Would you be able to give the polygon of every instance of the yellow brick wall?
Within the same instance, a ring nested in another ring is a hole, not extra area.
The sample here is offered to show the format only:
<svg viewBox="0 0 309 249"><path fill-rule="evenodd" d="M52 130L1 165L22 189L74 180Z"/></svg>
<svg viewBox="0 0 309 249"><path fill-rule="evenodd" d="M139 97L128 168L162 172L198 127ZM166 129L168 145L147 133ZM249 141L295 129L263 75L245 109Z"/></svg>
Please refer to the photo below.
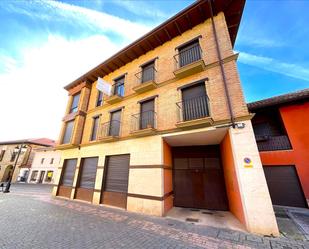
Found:
<svg viewBox="0 0 309 249"><path fill-rule="evenodd" d="M201 35L200 42L203 52L203 58L206 65L217 62L217 54L210 20L208 20L159 47L145 54L110 74L104 77L104 80L113 84L113 80L122 74L126 74L125 85L125 95L123 100L112 105L105 103L100 107L95 107L97 99L98 92L96 88L96 83L92 84L85 126L83 134L82 143L88 143L91 134L92 126L92 117L102 113L100 123L108 122L110 118L109 110L124 106L121 119L122 124L120 136L125 137L130 135L131 121L131 115L139 112L140 106L137 102L147 97L155 95L160 95L156 99L157 125L158 130L175 129L179 111L175 103L181 100L181 94L177 87L208 77L210 81L206 81L206 90L210 100L210 105L211 117L216 121L229 119L229 115L222 77L219 65L207 69L201 72L182 79L176 79L173 73L175 69L175 62L173 56L178 52L174 49L183 43ZM224 64L233 111L233 114L237 117L244 116L248 114L241 87L235 59ZM132 88L139 84L135 74L141 70L140 65L158 56L156 63L158 88L141 94L135 93ZM224 14L220 13L215 19L217 27L220 46L222 57L226 58L233 55L232 47L225 21Z"/></svg>

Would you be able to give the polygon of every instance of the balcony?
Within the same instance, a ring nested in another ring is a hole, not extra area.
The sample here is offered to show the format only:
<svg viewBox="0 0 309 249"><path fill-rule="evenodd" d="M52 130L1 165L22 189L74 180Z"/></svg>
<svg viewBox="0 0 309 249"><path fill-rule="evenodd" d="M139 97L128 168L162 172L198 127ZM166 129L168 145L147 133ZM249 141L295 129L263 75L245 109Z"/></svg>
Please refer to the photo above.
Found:
<svg viewBox="0 0 309 249"><path fill-rule="evenodd" d="M201 48L198 43L195 45L190 47L186 49L181 50L179 53L174 56L174 59L176 64L176 68L174 72L174 74L177 78L181 78L200 72L204 70L206 66L202 56L202 52Z"/></svg>
<svg viewBox="0 0 309 249"><path fill-rule="evenodd" d="M176 103L176 104L178 111L178 121L176 124L177 127L186 129L187 128L210 126L213 124L213 120L210 116L209 107L209 100L207 95L203 95L205 96L202 96L190 99Z"/></svg>
<svg viewBox="0 0 309 249"><path fill-rule="evenodd" d="M152 111L146 111L144 112L132 115L131 122L131 134L134 136L142 136L154 134L156 131L157 125L157 121L156 112Z"/></svg>
<svg viewBox="0 0 309 249"><path fill-rule="evenodd" d="M150 67L145 68L141 71L134 75L137 77L138 85L133 88L134 91L138 93L142 93L156 88L157 87L156 80L156 75L157 71L154 66Z"/></svg>
<svg viewBox="0 0 309 249"><path fill-rule="evenodd" d="M117 120L111 120L111 121L101 124L98 131L98 140L100 141L109 142L114 141L118 139L120 135L120 132L121 122Z"/></svg>
<svg viewBox="0 0 309 249"><path fill-rule="evenodd" d="M121 84L117 83L112 85L112 95L108 97L107 97L105 101L110 104L113 104L118 102L122 100L124 95L124 83Z"/></svg>
<svg viewBox="0 0 309 249"><path fill-rule="evenodd" d="M289 139L287 135L279 135L275 136L265 135L256 135L256 139L259 152L260 151L269 151L284 150L288 150L292 149Z"/></svg>

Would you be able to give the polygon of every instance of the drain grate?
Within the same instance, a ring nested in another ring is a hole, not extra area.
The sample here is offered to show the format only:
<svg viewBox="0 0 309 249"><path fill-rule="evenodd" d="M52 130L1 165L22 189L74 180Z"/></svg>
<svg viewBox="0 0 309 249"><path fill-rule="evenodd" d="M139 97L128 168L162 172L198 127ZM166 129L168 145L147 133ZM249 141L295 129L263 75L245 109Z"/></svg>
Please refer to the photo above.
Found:
<svg viewBox="0 0 309 249"><path fill-rule="evenodd" d="M199 222L199 219L191 218L186 218L186 221L189 222Z"/></svg>
<svg viewBox="0 0 309 249"><path fill-rule="evenodd" d="M199 212L201 210L197 209L190 209L190 211Z"/></svg>
<svg viewBox="0 0 309 249"><path fill-rule="evenodd" d="M289 216L285 213L279 212L281 213L275 213L275 216L279 218L284 218L289 219Z"/></svg>
<svg viewBox="0 0 309 249"><path fill-rule="evenodd" d="M204 211L201 213L206 214L213 215L213 213L208 211Z"/></svg>

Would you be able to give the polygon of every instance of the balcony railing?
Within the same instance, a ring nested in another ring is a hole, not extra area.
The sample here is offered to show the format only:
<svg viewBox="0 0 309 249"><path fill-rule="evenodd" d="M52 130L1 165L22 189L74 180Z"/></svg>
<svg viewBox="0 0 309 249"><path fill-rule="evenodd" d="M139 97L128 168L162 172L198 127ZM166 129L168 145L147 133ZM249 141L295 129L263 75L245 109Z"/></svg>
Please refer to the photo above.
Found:
<svg viewBox="0 0 309 249"><path fill-rule="evenodd" d="M199 44L196 44L196 45L188 47L188 48L182 50L177 54L174 57L176 64L176 69L178 69L192 63L196 61L201 60L202 56L202 52L201 48Z"/></svg>
<svg viewBox="0 0 309 249"><path fill-rule="evenodd" d="M287 135L270 136L268 135L262 136L264 135L256 135L256 139L259 152L260 151L269 151L284 150L288 150L292 148L288 137Z"/></svg>
<svg viewBox="0 0 309 249"><path fill-rule="evenodd" d="M156 129L157 125L157 121L156 112L152 111L147 111L132 115L131 124L131 131L134 132L141 130L148 129Z"/></svg>
<svg viewBox="0 0 309 249"><path fill-rule="evenodd" d="M142 84L143 83L152 81L155 82L156 80L156 75L157 71L153 65L152 67L148 67L141 69L143 70L135 74L138 80L138 83Z"/></svg>
<svg viewBox="0 0 309 249"><path fill-rule="evenodd" d="M120 135L121 122L117 120L111 120L111 121L101 124L99 130L98 135L98 139L100 140L112 137L119 137Z"/></svg>
<svg viewBox="0 0 309 249"><path fill-rule="evenodd" d="M210 112L209 111L209 100L207 95L203 95L205 96L202 96L190 99L176 103L179 113L179 122L183 122L191 120L200 119L200 118L209 117Z"/></svg>

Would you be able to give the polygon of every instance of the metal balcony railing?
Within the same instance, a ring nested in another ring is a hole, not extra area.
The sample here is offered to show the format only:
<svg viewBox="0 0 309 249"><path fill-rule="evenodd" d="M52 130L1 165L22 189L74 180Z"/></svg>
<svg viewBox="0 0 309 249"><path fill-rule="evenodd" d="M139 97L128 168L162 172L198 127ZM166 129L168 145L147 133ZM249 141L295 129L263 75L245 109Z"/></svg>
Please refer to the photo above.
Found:
<svg viewBox="0 0 309 249"><path fill-rule="evenodd" d="M178 117L178 121L181 122L208 117L209 117L210 114L209 109L209 100L207 95L203 95L205 96L202 96L190 99L176 103L179 115Z"/></svg>
<svg viewBox="0 0 309 249"><path fill-rule="evenodd" d="M139 85L140 84L151 81L156 82L156 75L157 71L154 66L152 67L148 67L141 69L143 70L135 74L138 80Z"/></svg>
<svg viewBox="0 0 309 249"><path fill-rule="evenodd" d="M202 57L202 50L199 44L195 44L195 45L189 47L182 50L177 54L174 57L174 59L176 63L176 69L178 69L182 67L192 63L201 59Z"/></svg>
<svg viewBox="0 0 309 249"><path fill-rule="evenodd" d="M267 135L256 135L256 139L259 152L260 151L270 151L283 150L287 150L292 148L288 137L287 135L279 135L275 136Z"/></svg>
<svg viewBox="0 0 309 249"><path fill-rule="evenodd" d="M131 131L136 131L145 129L150 128L156 129L157 125L157 121L156 112L152 111L147 111L132 115L131 124Z"/></svg>
<svg viewBox="0 0 309 249"><path fill-rule="evenodd" d="M111 121L101 124L99 128L98 137L99 140L102 139L110 137L119 137L120 135L121 122L117 120L111 120Z"/></svg>

